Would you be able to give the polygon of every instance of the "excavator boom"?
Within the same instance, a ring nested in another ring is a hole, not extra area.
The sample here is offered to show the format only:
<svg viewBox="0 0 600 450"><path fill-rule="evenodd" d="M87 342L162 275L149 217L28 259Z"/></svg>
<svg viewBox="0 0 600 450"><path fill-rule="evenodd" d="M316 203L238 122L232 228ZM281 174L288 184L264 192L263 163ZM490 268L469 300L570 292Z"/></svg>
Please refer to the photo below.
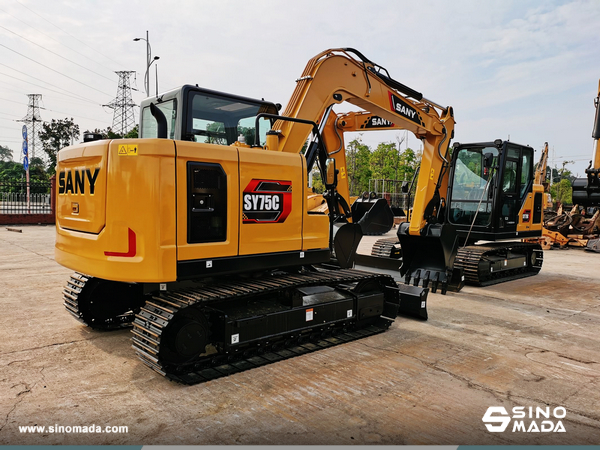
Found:
<svg viewBox="0 0 600 450"><path fill-rule="evenodd" d="M588 178L578 178L574 180L572 187L572 199L574 204L586 207L595 207L600 206L600 80L599 82L598 93L594 101L595 109L596 109L592 136L595 141L593 156L589 166L585 171Z"/></svg>

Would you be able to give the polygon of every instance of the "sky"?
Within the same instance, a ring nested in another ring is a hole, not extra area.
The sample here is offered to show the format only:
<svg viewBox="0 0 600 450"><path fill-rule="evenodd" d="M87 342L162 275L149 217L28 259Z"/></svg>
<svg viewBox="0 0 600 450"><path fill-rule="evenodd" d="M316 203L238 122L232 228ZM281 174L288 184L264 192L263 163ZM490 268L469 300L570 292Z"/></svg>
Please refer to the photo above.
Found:
<svg viewBox="0 0 600 450"><path fill-rule="evenodd" d="M105 106L116 98L118 77L114 71L136 71L131 80L133 102L138 103L145 97L146 43L132 39L148 34L153 56L157 56L159 93L186 84L197 84L206 88L280 103L285 106L309 58L329 48L352 47L388 70L392 77L439 104L453 106L456 120L455 142L491 141L500 138L535 147L537 159L545 141L549 143L551 164L565 167L581 177L593 155L594 143L591 135L595 111L593 101L597 95L600 76L600 1L422 0L418 2L398 0L343 1L305 0L298 2L267 0L226 1L182 0L3 0L0 4L0 143L14 150L15 160L21 160L21 121L27 115L28 94L42 94L40 114L43 120L73 118L82 131L111 127L114 112ZM373 132L360 136L370 146L403 138L403 132ZM150 92L156 91L154 63L150 71ZM411 135L404 144L418 150L420 142Z"/></svg>

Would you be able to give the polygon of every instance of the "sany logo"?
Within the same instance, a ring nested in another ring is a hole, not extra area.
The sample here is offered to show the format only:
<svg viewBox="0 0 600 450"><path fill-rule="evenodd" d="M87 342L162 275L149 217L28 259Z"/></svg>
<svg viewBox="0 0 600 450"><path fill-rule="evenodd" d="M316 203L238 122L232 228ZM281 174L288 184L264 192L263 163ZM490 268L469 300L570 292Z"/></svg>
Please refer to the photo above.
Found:
<svg viewBox="0 0 600 450"><path fill-rule="evenodd" d="M508 427L512 420L513 424L512 432L520 431L523 432L566 432L561 420L554 421L554 419L562 419L566 417L566 409L560 406L555 408L551 413L549 406L545 408L535 407L529 407L517 406L512 408L512 418L504 407L494 406L488 408L482 419L486 427L489 432L504 432ZM517 420L527 418L532 420L526 428L525 420ZM534 419L547 419L540 422Z"/></svg>

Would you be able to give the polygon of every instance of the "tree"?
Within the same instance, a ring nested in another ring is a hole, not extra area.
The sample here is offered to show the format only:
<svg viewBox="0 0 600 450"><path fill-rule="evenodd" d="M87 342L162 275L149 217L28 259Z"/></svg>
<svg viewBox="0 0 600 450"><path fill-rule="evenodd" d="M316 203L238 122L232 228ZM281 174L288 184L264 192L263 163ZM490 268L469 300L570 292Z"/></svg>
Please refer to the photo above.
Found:
<svg viewBox="0 0 600 450"><path fill-rule="evenodd" d="M571 181L567 178L563 178L559 182L552 185L550 189L550 192L553 200L561 203L562 204L572 204L572 186Z"/></svg>
<svg viewBox="0 0 600 450"><path fill-rule="evenodd" d="M124 136L124 138L128 139L132 139L140 137L139 136L139 132L138 125L135 126L135 127Z"/></svg>
<svg viewBox="0 0 600 450"><path fill-rule="evenodd" d="M138 129L138 125L137 125L124 136L118 133L114 132L110 126L105 129L99 129L97 128L92 131L87 130L83 133L93 133L102 135L102 139L120 139L124 138L129 139L134 138L138 138L139 134Z"/></svg>
<svg viewBox="0 0 600 450"><path fill-rule="evenodd" d="M388 142L390 143L380 143L377 147L371 154L370 162L373 178L387 180L396 179L399 163L399 155L395 143Z"/></svg>
<svg viewBox="0 0 600 450"><path fill-rule="evenodd" d="M11 161L0 161L0 181L20 181L22 177L25 173L22 163Z"/></svg>
<svg viewBox="0 0 600 450"><path fill-rule="evenodd" d="M13 161L13 151L9 148L5 146L0 145L0 161Z"/></svg>
<svg viewBox="0 0 600 450"><path fill-rule="evenodd" d="M43 123L42 130L38 135L44 151L49 156L49 172L54 174L57 158L57 154L59 150L72 144L74 140L78 140L80 135L79 126L71 119L66 118L61 120L52 119L50 123Z"/></svg>
<svg viewBox="0 0 600 450"><path fill-rule="evenodd" d="M371 153L370 149L367 145L363 144L360 138L352 140L347 146L346 153L346 161L349 185L350 195L359 195L363 192L369 190L369 181L372 177L372 172L370 164Z"/></svg>

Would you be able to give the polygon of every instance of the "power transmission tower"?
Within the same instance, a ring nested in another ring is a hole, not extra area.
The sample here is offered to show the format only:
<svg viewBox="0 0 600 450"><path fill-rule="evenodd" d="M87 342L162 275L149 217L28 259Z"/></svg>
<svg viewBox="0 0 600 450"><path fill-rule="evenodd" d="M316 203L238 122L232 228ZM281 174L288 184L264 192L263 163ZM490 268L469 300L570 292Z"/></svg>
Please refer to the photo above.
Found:
<svg viewBox="0 0 600 450"><path fill-rule="evenodd" d="M104 105L113 109L114 113L112 125L112 131L123 136L133 129L135 126L135 122L134 109L137 105L133 102L131 93L130 80L131 75L135 73L135 71L116 71L119 77L117 93L116 97L111 103Z"/></svg>
<svg viewBox="0 0 600 450"><path fill-rule="evenodd" d="M28 148L29 162L36 156L36 146L40 148L40 144L38 135L41 130L42 122L39 105L42 95L40 94L28 94L29 100L27 115L24 119L17 121L23 122L27 125L28 143Z"/></svg>

